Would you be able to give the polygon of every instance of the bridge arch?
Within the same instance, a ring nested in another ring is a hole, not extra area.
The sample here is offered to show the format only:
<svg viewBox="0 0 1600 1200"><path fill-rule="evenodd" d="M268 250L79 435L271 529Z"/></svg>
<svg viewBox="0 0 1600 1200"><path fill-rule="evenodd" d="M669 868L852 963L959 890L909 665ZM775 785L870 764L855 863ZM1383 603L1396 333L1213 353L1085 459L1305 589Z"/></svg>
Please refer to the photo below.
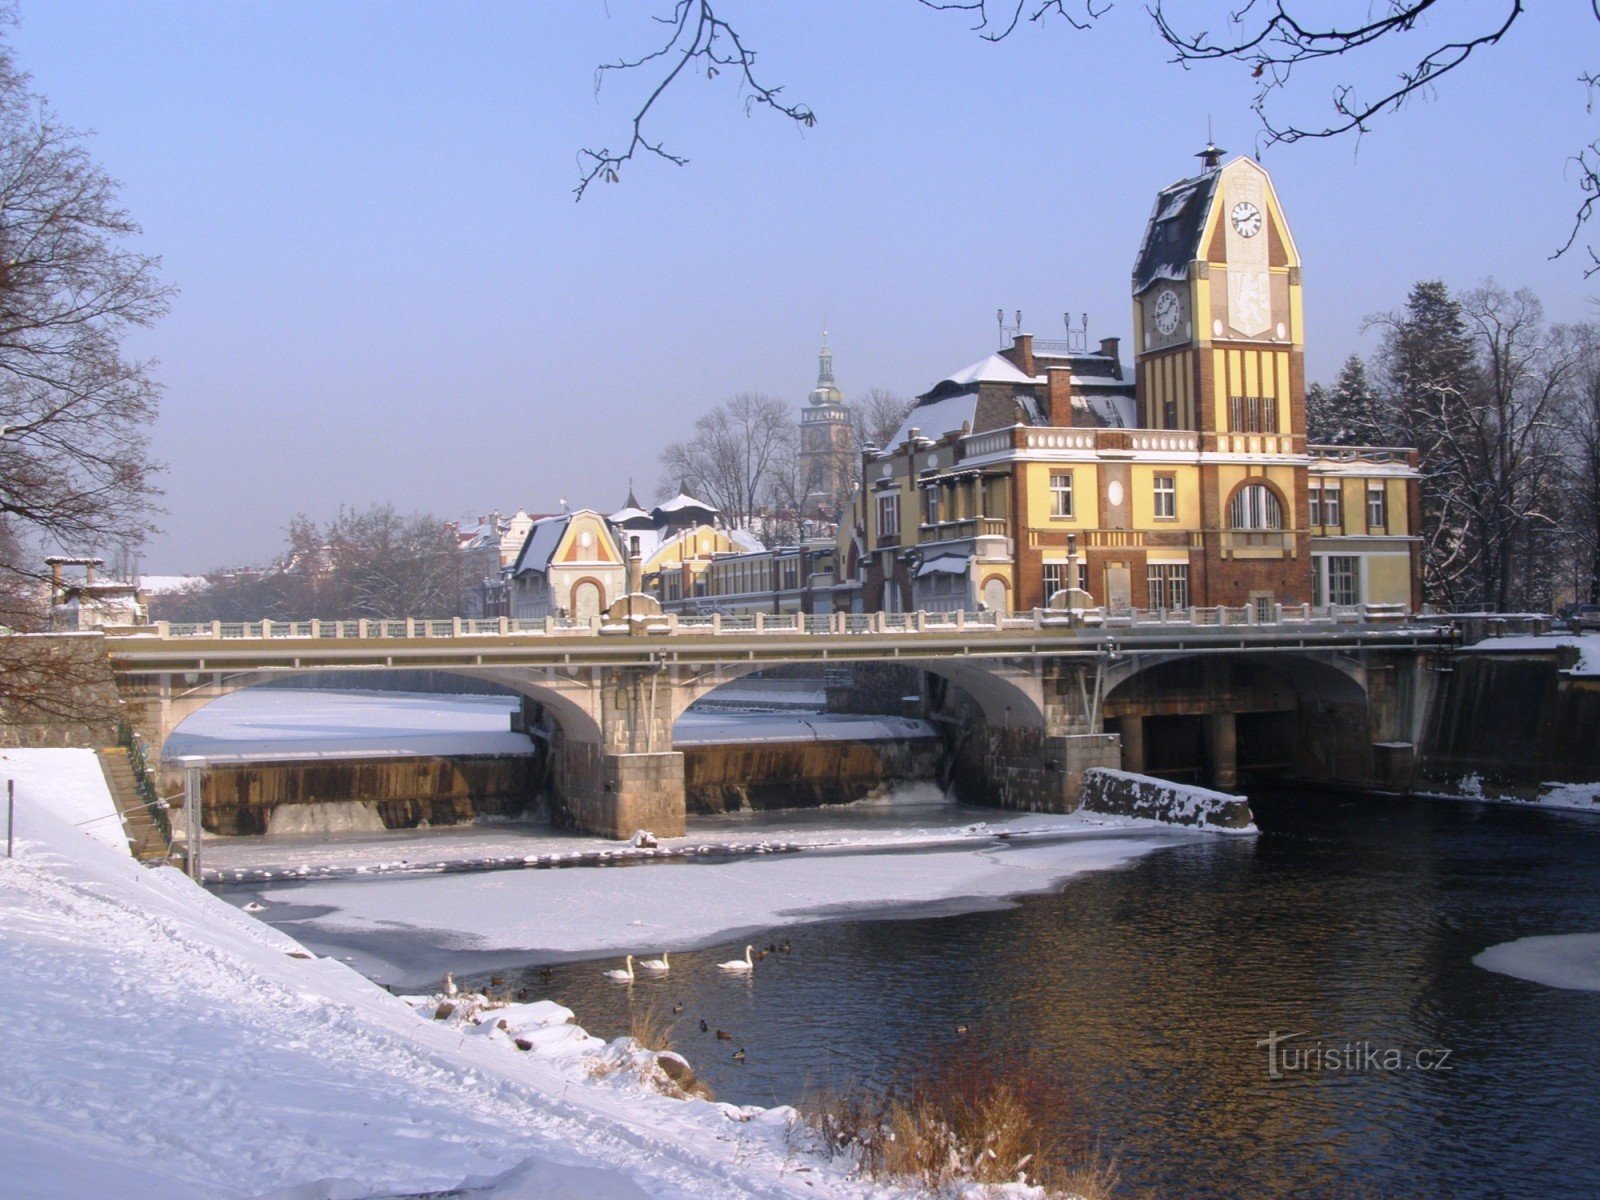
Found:
<svg viewBox="0 0 1600 1200"><path fill-rule="evenodd" d="M1114 660L1107 668L1101 714L1105 729L1120 734L1124 769L1190 779L1229 789L1237 784L1240 772L1281 772L1308 779L1364 779L1371 771L1371 736L1366 666L1339 653L1172 653Z"/></svg>
<svg viewBox="0 0 1600 1200"><path fill-rule="evenodd" d="M119 688L133 724L139 729L159 759L169 738L187 719L221 698L276 680L329 673L326 668L282 669L192 673L142 677ZM440 667L431 669L441 674L497 684L546 707L560 723L569 740L599 744L602 740L598 693L585 671L574 671L569 677L556 669L534 675L527 670L511 668ZM380 667L342 672L348 686L358 686L361 678L390 670Z"/></svg>

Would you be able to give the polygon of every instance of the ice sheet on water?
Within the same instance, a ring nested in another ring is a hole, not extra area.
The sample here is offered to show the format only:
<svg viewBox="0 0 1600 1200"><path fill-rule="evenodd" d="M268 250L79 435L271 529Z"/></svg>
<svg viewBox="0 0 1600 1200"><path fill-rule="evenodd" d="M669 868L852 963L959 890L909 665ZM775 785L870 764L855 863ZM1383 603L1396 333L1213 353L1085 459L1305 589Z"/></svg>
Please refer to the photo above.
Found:
<svg viewBox="0 0 1600 1200"><path fill-rule="evenodd" d="M1528 937L1492 946L1473 958L1474 964L1484 969L1553 987L1589 991L1600 991L1600 932Z"/></svg>

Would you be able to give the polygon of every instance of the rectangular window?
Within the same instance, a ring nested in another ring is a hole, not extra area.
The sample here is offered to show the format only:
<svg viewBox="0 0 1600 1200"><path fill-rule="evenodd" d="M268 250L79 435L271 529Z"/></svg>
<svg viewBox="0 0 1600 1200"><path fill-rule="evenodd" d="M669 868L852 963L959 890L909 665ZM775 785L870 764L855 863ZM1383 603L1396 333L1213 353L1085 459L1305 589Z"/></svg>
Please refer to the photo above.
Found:
<svg viewBox="0 0 1600 1200"><path fill-rule="evenodd" d="M1382 484L1369 485L1367 493L1367 524L1370 530L1385 530L1387 526L1387 512L1386 489Z"/></svg>
<svg viewBox="0 0 1600 1200"><path fill-rule="evenodd" d="M1231 396L1229 409L1231 430L1235 432L1276 433L1278 428L1275 398L1262 396Z"/></svg>
<svg viewBox="0 0 1600 1200"><path fill-rule="evenodd" d="M1359 603L1359 559L1355 556L1326 556L1326 588L1328 603L1340 605L1353 605Z"/></svg>
<svg viewBox="0 0 1600 1200"><path fill-rule="evenodd" d="M1150 564L1147 571L1148 605L1153 608L1184 609L1189 606L1188 564Z"/></svg>
<svg viewBox="0 0 1600 1200"><path fill-rule="evenodd" d="M924 489L924 520L927 525L936 525L940 523L940 511L941 489L937 484Z"/></svg>
<svg viewBox="0 0 1600 1200"><path fill-rule="evenodd" d="M897 537L899 532L899 498L897 493L889 493L878 497L878 530L880 538L890 538Z"/></svg>
<svg viewBox="0 0 1600 1200"><path fill-rule="evenodd" d="M1325 485L1322 491L1322 523L1326 528L1335 529L1342 527L1342 487L1338 484Z"/></svg>
<svg viewBox="0 0 1600 1200"><path fill-rule="evenodd" d="M1322 511L1322 500L1323 490L1321 484L1313 484L1308 487L1308 517L1310 527L1315 528L1323 526Z"/></svg>
<svg viewBox="0 0 1600 1200"><path fill-rule="evenodd" d="M1043 564L1044 578L1044 600L1047 605L1055 593L1068 587L1068 564L1060 562L1047 562Z"/></svg>
<svg viewBox="0 0 1600 1200"><path fill-rule="evenodd" d="M1058 518L1070 518L1074 516L1073 492L1073 476L1071 472L1052 472L1050 476L1050 487L1052 499L1052 516Z"/></svg>
<svg viewBox="0 0 1600 1200"><path fill-rule="evenodd" d="M1157 474L1154 478L1154 518L1159 519L1175 519L1177 515L1176 508L1176 480L1174 475Z"/></svg>

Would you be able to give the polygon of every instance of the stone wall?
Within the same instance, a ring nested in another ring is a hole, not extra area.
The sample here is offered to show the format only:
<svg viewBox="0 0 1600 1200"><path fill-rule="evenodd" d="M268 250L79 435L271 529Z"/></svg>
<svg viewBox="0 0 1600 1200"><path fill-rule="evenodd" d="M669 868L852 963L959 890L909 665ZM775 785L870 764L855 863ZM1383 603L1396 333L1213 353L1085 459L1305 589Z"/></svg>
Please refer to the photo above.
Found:
<svg viewBox="0 0 1600 1200"><path fill-rule="evenodd" d="M101 635L97 632L46 637L0 634L0 737L0 747L64 747L97 748L115 745L122 708Z"/></svg>
<svg viewBox="0 0 1600 1200"><path fill-rule="evenodd" d="M1199 787L1117 770L1095 768L1084 772L1083 807L1086 811L1162 821L1171 824L1207 829L1245 830L1253 828L1253 816L1246 798Z"/></svg>

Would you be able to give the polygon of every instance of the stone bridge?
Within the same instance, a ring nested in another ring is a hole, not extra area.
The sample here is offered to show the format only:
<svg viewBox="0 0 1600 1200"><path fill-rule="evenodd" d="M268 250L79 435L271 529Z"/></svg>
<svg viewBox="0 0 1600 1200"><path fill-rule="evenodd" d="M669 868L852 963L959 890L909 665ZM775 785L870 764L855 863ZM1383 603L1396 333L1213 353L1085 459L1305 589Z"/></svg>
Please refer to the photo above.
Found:
<svg viewBox="0 0 1600 1200"><path fill-rule="evenodd" d="M106 645L127 717L158 755L170 733L191 713L225 694L291 673L425 668L491 681L518 692L551 720L560 749L553 781L578 827L617 838L643 827L667 836L684 827L683 759L672 745L673 724L691 703L741 675L786 664L891 662L943 679L937 699L962 729L953 746L964 781L1006 806L1052 811L1075 808L1083 770L1094 765L1198 773L1217 787L1236 783L1241 724L1316 777L1372 784L1409 770L1428 683L1427 658L1453 642L1450 629L1408 622L1400 614L1279 608L1266 620L1249 608L1109 616L1042 610L1015 618L988 614L887 614L685 619L661 615L587 622L519 621L270 622L106 629ZM1178 743L1191 748L1182 767L1163 760Z"/></svg>

